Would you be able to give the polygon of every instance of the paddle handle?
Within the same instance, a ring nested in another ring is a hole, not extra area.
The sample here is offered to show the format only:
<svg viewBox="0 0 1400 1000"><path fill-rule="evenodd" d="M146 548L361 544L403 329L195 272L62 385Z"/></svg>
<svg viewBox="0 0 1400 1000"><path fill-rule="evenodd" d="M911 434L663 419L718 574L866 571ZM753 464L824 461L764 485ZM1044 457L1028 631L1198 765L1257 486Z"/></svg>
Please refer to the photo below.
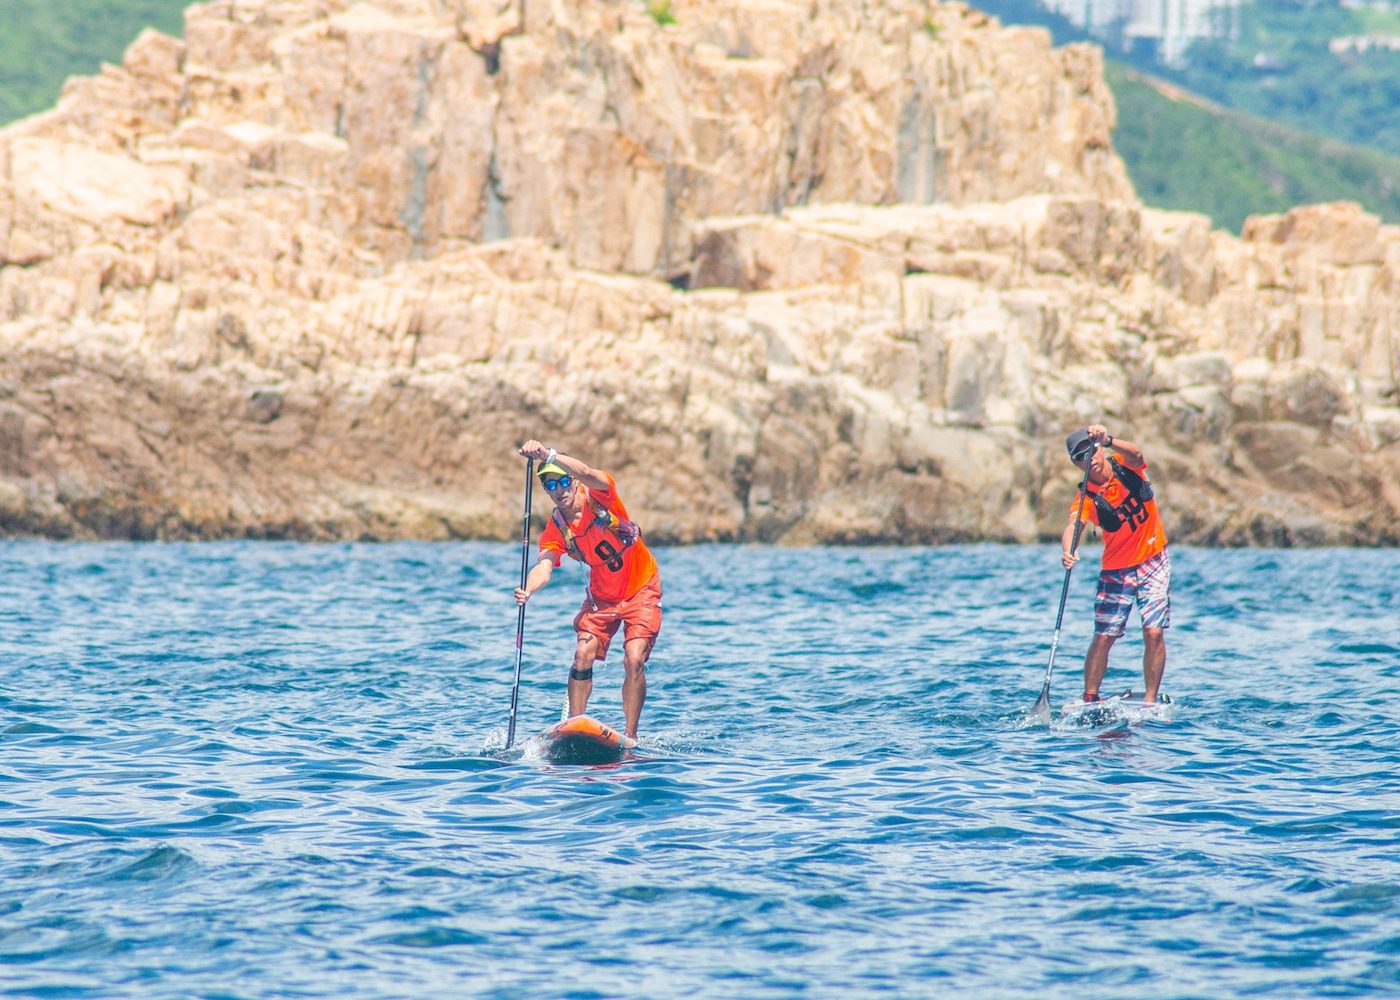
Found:
<svg viewBox="0 0 1400 1000"><path fill-rule="evenodd" d="M522 603L518 608L514 670L506 745L507 750L512 746L515 735L523 654L523 639L526 605ZM522 529L521 568L521 589L526 586L528 574L532 493L534 478L534 459L530 457L527 461L524 494L524 511Z"/></svg>

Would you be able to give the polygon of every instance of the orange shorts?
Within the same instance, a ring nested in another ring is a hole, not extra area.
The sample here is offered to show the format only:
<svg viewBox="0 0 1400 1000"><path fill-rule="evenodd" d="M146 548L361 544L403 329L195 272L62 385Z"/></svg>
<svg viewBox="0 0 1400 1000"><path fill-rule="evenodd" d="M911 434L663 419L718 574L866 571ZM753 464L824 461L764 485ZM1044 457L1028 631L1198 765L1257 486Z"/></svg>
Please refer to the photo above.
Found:
<svg viewBox="0 0 1400 1000"><path fill-rule="evenodd" d="M618 602L595 602L590 596L586 596L580 611L574 620L574 627L579 637L593 636L599 643L598 661L605 659L611 640L619 628L625 624L624 642L640 636L648 640L647 654L648 658L662 624L662 592L659 572L633 596Z"/></svg>

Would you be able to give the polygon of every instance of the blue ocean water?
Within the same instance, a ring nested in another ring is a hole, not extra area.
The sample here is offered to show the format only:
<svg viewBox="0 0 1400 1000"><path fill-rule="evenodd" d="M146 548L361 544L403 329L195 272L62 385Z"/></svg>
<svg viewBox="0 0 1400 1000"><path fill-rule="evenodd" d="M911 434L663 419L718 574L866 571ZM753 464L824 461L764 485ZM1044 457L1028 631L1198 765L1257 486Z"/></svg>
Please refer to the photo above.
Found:
<svg viewBox="0 0 1400 1000"><path fill-rule="evenodd" d="M1392 550L1227 551L1174 547L1174 615L1165 688L1177 701L1174 719L1092 729L1022 725L1042 683L1061 581L1057 546L813 549L714 547L660 549L667 604L637 759L606 768L560 767L503 744L513 666L519 548L511 545L69 544L0 542L0 994L53 997L1021 997L1327 997L1400 995L1400 552ZM528 606L520 726L527 737L558 719L582 575L572 566ZM1088 563L1075 572L1053 687L1056 706L1077 696L1095 575ZM1141 685L1135 624L1115 650L1106 689ZM599 671L592 712L619 725L620 664Z"/></svg>

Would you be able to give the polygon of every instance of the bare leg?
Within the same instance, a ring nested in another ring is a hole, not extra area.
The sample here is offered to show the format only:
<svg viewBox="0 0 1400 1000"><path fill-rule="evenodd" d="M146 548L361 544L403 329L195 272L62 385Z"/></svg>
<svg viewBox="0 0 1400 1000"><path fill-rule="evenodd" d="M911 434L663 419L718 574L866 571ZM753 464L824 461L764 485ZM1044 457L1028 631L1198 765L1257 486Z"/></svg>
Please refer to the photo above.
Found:
<svg viewBox="0 0 1400 1000"><path fill-rule="evenodd" d="M1156 701L1166 662L1166 649L1164 629L1144 627L1143 633L1144 639L1143 671L1145 685L1144 702L1151 703Z"/></svg>
<svg viewBox="0 0 1400 1000"><path fill-rule="evenodd" d="M1118 637L1101 634L1095 634L1086 654L1084 668L1084 690L1086 694L1098 693L1107 668L1109 652Z"/></svg>
<svg viewBox="0 0 1400 1000"><path fill-rule="evenodd" d="M646 696L647 687L645 669L652 641L644 636L626 640L624 647L624 665L625 675L622 688L622 700L626 729L625 736L636 739L640 716Z"/></svg>
<svg viewBox="0 0 1400 1000"><path fill-rule="evenodd" d="M584 714L593 686L591 672L596 656L598 645L597 639L592 635L579 636L572 672L568 682L568 712L571 717ZM588 675L587 679L578 679L574 673L584 673Z"/></svg>

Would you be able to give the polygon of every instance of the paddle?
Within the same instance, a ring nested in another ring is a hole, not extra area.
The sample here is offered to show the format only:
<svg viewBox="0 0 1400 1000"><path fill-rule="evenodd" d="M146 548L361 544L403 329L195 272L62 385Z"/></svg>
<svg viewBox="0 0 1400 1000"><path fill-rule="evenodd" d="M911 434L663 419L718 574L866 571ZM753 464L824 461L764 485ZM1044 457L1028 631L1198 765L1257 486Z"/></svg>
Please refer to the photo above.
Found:
<svg viewBox="0 0 1400 1000"><path fill-rule="evenodd" d="M1043 718L1048 725L1050 721L1049 696L1051 680L1073 566L1065 570L1054 631L1043 686L1038 699L1030 713ZM1093 453L1091 448L1083 480L1080 484L1074 531L1070 549L1071 555L1076 552L1083 525L1082 519L1083 503L1086 496Z"/></svg>
<svg viewBox="0 0 1400 1000"><path fill-rule="evenodd" d="M525 620L525 603L518 607L514 677L512 689L506 749L511 747L515 735L519 690L522 665L524 624ZM525 587L527 582L530 539L530 526L532 491L534 479L534 459L530 457L527 461L524 502L524 512L522 532L521 588Z"/></svg>

